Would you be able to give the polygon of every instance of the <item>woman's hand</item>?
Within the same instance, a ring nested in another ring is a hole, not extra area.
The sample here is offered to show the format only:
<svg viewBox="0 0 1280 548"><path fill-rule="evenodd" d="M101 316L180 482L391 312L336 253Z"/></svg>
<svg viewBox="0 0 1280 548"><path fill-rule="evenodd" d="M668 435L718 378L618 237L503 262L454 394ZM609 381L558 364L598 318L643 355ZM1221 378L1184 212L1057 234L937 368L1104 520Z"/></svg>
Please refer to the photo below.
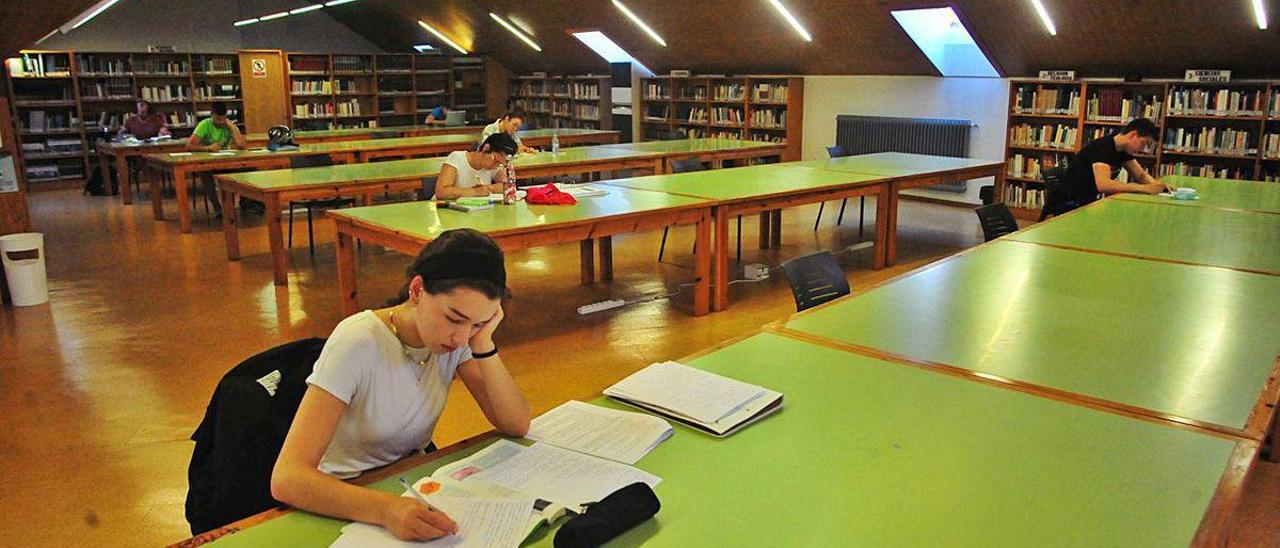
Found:
<svg viewBox="0 0 1280 548"><path fill-rule="evenodd" d="M443 512L413 499L396 496L388 504L383 513L381 524L399 539L407 541L427 541L458 532L458 525Z"/></svg>
<svg viewBox="0 0 1280 548"><path fill-rule="evenodd" d="M505 316L502 306L500 304L497 310L493 317L470 338L469 345L473 353L483 353L491 351L495 345L492 338L494 332Z"/></svg>

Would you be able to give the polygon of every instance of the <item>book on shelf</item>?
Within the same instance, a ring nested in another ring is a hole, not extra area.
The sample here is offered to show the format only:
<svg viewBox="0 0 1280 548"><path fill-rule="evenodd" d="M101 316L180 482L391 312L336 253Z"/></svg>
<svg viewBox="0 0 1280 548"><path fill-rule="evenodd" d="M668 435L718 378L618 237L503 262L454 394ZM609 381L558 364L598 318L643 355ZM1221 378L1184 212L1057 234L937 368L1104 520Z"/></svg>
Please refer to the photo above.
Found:
<svg viewBox="0 0 1280 548"><path fill-rule="evenodd" d="M141 98L148 101L155 102L190 101L191 97L189 86L182 84L170 84L168 85L155 85L141 86L139 90Z"/></svg>
<svg viewBox="0 0 1280 548"><path fill-rule="evenodd" d="M747 138L752 141L763 142L767 142L781 144L786 144L787 140L783 135L776 133L752 133Z"/></svg>
<svg viewBox="0 0 1280 548"><path fill-rule="evenodd" d="M785 129L787 122L787 111L782 109L772 108L766 108L764 109L754 109L751 114L751 126L757 128L766 128Z"/></svg>
<svg viewBox="0 0 1280 548"><path fill-rule="evenodd" d="M1046 190L1042 189L1029 188L1023 185L1012 184L1005 187L1003 201L1009 207L1029 209L1043 209Z"/></svg>
<svg viewBox="0 0 1280 548"><path fill-rule="evenodd" d="M1257 148L1252 146L1253 140L1250 131L1232 128L1206 127L1172 127L1167 128L1163 145L1166 151L1241 156L1257 154Z"/></svg>
<svg viewBox="0 0 1280 548"><path fill-rule="evenodd" d="M744 99L744 85L737 83L721 83L714 86L713 99L717 101L740 101Z"/></svg>
<svg viewBox="0 0 1280 548"><path fill-rule="evenodd" d="M712 124L741 126L743 123L743 113L741 108L719 106L721 107L714 107L710 109L711 119Z"/></svg>
<svg viewBox="0 0 1280 548"><path fill-rule="evenodd" d="M289 72L326 72L328 69L328 60L326 56L290 56L288 60Z"/></svg>
<svg viewBox="0 0 1280 548"><path fill-rule="evenodd" d="M1160 165L1160 176L1169 175L1180 175L1211 178L1242 179L1250 178L1251 170L1241 167L1216 166L1212 164L1195 165L1184 162L1169 163L1165 162Z"/></svg>
<svg viewBox="0 0 1280 548"><path fill-rule="evenodd" d="M68 54L44 54L22 53L19 57L11 58L6 61L7 68L11 76L16 77L62 77L70 75L70 60Z"/></svg>
<svg viewBox="0 0 1280 548"><path fill-rule="evenodd" d="M1280 133L1270 133L1263 138L1262 147L1264 157L1270 159L1280 159Z"/></svg>
<svg viewBox="0 0 1280 548"><path fill-rule="evenodd" d="M1068 89L1056 87L1020 85L1014 88L1014 102L1012 109L1015 114L1070 115L1078 114L1080 106L1080 89Z"/></svg>
<svg viewBox="0 0 1280 548"><path fill-rule="evenodd" d="M1132 97L1125 97L1125 89L1104 89L1091 93L1086 103L1086 120L1090 121L1126 123L1136 118L1145 118L1155 121L1160 117L1161 104L1157 94L1143 95L1138 94Z"/></svg>
<svg viewBox="0 0 1280 548"><path fill-rule="evenodd" d="M84 80L80 81L80 91L82 99L132 98L133 94L133 90L131 82L127 79L121 78L114 78L105 80Z"/></svg>
<svg viewBox="0 0 1280 548"><path fill-rule="evenodd" d="M358 116L362 114L360 102L356 99L350 99L348 100L339 101L335 104L336 114L340 116Z"/></svg>
<svg viewBox="0 0 1280 548"><path fill-rule="evenodd" d="M332 82L327 79L296 79L292 81L292 93L297 94L332 94Z"/></svg>
<svg viewBox="0 0 1280 548"><path fill-rule="evenodd" d="M652 82L645 83L644 98L648 100L665 100L670 99L670 92L669 87L666 83Z"/></svg>
<svg viewBox="0 0 1280 548"><path fill-rule="evenodd" d="M1070 150L1076 146L1078 129L1074 126L1062 124L1049 124L1037 125L1025 123L1011 126L1009 130L1009 142L1011 146L1024 146L1046 148L1055 148Z"/></svg>
<svg viewBox="0 0 1280 548"><path fill-rule="evenodd" d="M183 75L190 72L190 64L185 60L177 60L145 57L140 59L134 71L147 74Z"/></svg>
<svg viewBox="0 0 1280 548"><path fill-rule="evenodd" d="M1280 119L1280 85L1274 84L1273 85L1268 103L1269 104L1268 117Z"/></svg>
<svg viewBox="0 0 1280 548"><path fill-rule="evenodd" d="M1066 167L1070 160L1070 155L1061 153L1046 153L1035 155L1018 153L1009 158L1008 163L1007 176L1028 179L1043 180L1043 171L1057 167Z"/></svg>
<svg viewBox="0 0 1280 548"><path fill-rule="evenodd" d="M600 109L599 105L593 104L576 104L574 107L574 117L583 119L596 120L600 118Z"/></svg>
<svg viewBox="0 0 1280 548"><path fill-rule="evenodd" d="M690 123L708 123L709 119L708 110L706 107L689 107L685 113L679 118L683 121L686 121Z"/></svg>
<svg viewBox="0 0 1280 548"><path fill-rule="evenodd" d="M1175 88L1170 90L1166 103L1166 110L1169 115L1198 116L1248 117L1261 116L1266 108L1265 102L1266 97L1262 89L1252 91L1231 89Z"/></svg>
<svg viewBox="0 0 1280 548"><path fill-rule="evenodd" d="M128 64L126 59L118 57L105 57L93 54L82 54L78 56L78 72L83 75L89 74L98 75L123 75L129 72Z"/></svg>
<svg viewBox="0 0 1280 548"><path fill-rule="evenodd" d="M193 70L196 72L230 74L233 72L234 60L227 58L213 58L198 55L193 60Z"/></svg>
<svg viewBox="0 0 1280 548"><path fill-rule="evenodd" d="M196 86L194 91L196 100L222 100L235 99L239 98L240 92L240 88L238 84L232 84L228 83L220 84L208 84L202 82Z"/></svg>
<svg viewBox="0 0 1280 548"><path fill-rule="evenodd" d="M767 102L787 102L787 97L788 89L787 85L783 85L763 83L757 83L753 88L753 100Z"/></svg>
<svg viewBox="0 0 1280 548"><path fill-rule="evenodd" d="M571 94L574 99L599 100L600 96L600 87L598 82L574 82L571 87Z"/></svg>

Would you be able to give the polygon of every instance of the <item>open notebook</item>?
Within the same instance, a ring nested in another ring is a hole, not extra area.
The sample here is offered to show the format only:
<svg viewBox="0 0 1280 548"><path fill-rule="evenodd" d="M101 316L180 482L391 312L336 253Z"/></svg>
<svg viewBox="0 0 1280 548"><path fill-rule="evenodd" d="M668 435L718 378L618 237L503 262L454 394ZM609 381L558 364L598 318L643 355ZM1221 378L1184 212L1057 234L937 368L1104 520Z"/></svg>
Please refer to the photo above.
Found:
<svg viewBox="0 0 1280 548"><path fill-rule="evenodd" d="M654 363L604 390L604 394L620 402L670 418L693 428L718 437L725 437L781 409L784 395L778 392L697 369L675 362Z"/></svg>

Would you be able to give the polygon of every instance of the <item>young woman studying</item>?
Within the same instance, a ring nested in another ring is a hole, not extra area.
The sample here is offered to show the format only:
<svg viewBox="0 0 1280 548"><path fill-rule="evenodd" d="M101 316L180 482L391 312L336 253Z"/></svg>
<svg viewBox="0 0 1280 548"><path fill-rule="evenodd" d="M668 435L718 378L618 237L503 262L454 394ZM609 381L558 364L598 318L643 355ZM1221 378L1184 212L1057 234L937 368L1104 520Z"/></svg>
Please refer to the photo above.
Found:
<svg viewBox="0 0 1280 548"><path fill-rule="evenodd" d="M524 436L530 425L530 407L501 360L492 334L504 317L501 302L508 294L503 254L495 242L482 233L468 229L447 230L423 249L408 271L408 280L392 307L358 313L340 322L328 339L308 381L308 386L272 473L271 493L277 500L314 513L381 525L402 540L427 540L456 532L457 524L446 514L412 499L349 484L341 480L396 461L427 446L444 406L449 386L456 374L474 397L488 421L506 436Z"/></svg>
<svg viewBox="0 0 1280 548"><path fill-rule="evenodd" d="M516 152L517 146L513 138L505 133L495 133L485 139L477 151L454 151L447 156L437 178L435 199L448 200L469 196L487 196L492 193L501 193L507 176L505 166Z"/></svg>

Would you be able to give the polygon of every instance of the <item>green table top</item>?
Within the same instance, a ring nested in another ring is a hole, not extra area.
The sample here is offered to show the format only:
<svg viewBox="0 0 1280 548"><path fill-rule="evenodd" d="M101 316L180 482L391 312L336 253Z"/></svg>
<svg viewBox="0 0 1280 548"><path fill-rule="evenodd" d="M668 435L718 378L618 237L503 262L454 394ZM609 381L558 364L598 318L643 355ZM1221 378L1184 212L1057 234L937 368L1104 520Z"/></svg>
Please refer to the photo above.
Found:
<svg viewBox="0 0 1280 548"><path fill-rule="evenodd" d="M1014 240L1067 246L1109 252L1241 269L1280 273L1280 215L1231 211L1205 207L1154 206L1129 200L1105 199L1046 223L1042 223L1007 236Z"/></svg>
<svg viewBox="0 0 1280 548"><path fill-rule="evenodd" d="M326 138L365 135L382 132L426 132L456 133L461 131L465 132L478 133L482 130L484 126L446 126L438 124L428 125L410 125L369 128L350 128L338 129L294 131L295 138ZM267 137L266 133L254 133L246 135L247 139L266 141Z"/></svg>
<svg viewBox="0 0 1280 548"><path fill-rule="evenodd" d="M832 339L1237 429L1243 428L1280 352L1280 277L1132 259L1009 242L998 242L828 307L795 316L786 327Z"/></svg>
<svg viewBox="0 0 1280 548"><path fill-rule="evenodd" d="M1280 213L1280 184L1267 182L1179 176L1164 176L1160 180L1176 187L1189 187L1197 189L1198 200L1176 200L1171 197L1164 196L1128 193L1114 195L1116 199L1190 206L1229 208Z"/></svg>
<svg viewBox="0 0 1280 548"><path fill-rule="evenodd" d="M693 365L784 392L786 409L726 439L715 439L682 427L637 464L664 479L656 489L663 506L657 516L620 536L609 546L697 546L713 541L724 546L785 544L791 546L1186 546L1192 538L1236 446L1226 439L1129 418L851 354L763 333L689 362ZM296 512L219 540L221 546L326 546L336 538L344 522ZM543 527L528 544L550 547L554 532ZM427 475L444 462L433 462L405 474L412 481ZM392 478L372 485L392 493L403 490Z"/></svg>
<svg viewBox="0 0 1280 548"><path fill-rule="evenodd" d="M805 165L824 169L895 177L910 176L996 165L1003 165L1003 161L893 152L876 153L841 157L825 160L813 160L801 162Z"/></svg>
<svg viewBox="0 0 1280 548"><path fill-rule="evenodd" d="M672 193L700 197L720 201L732 201L830 187L842 186L860 182L873 184L887 180L877 176L816 169L792 162L672 174L645 176L604 181L605 185Z"/></svg>
<svg viewBox="0 0 1280 548"><path fill-rule="evenodd" d="M372 224L388 232L404 235L412 239L425 241L433 239L443 231L456 228L470 228L488 233L518 230L680 207L694 207L706 204L707 200L646 191L607 187L608 195L580 198L575 206L530 205L522 201L510 206L495 204L491 210L466 213L437 206L433 201L418 201L333 210L325 213L336 218L346 218L365 224Z"/></svg>
<svg viewBox="0 0 1280 548"><path fill-rule="evenodd" d="M692 139L683 139L614 144L605 146L625 148L636 151L649 151L672 155L720 151L743 150L784 146L777 143L732 139L702 138L694 138Z"/></svg>

